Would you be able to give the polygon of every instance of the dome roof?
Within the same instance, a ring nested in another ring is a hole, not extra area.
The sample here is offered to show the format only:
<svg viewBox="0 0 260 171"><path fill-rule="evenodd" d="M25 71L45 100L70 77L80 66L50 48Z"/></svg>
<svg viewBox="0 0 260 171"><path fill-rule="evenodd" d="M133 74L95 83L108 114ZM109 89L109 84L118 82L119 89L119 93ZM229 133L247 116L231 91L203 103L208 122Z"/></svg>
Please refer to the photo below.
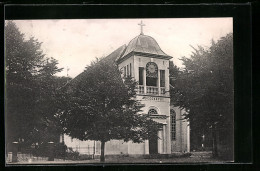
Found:
<svg viewBox="0 0 260 171"><path fill-rule="evenodd" d="M166 56L169 57L169 55L165 54L161 49L155 39L151 37L146 35L141 34L139 35L130 41L124 54L122 57L122 58L130 53L134 51L135 52L145 53L150 54L162 56Z"/></svg>

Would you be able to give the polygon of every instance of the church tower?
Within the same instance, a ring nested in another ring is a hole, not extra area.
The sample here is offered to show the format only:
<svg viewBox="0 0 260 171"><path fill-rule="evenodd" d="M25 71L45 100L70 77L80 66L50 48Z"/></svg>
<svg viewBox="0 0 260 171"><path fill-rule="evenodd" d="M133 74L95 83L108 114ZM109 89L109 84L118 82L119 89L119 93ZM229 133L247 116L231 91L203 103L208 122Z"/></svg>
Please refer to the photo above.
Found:
<svg viewBox="0 0 260 171"><path fill-rule="evenodd" d="M172 57L164 53L159 46L155 39L147 35L144 35L142 28L144 25L142 22L138 25L141 25L141 33L136 37L130 41L122 56L117 60L118 67L122 71L125 76L130 76L134 78L139 83L138 88L137 96L137 100L141 100L141 102L144 106L142 109L144 113L149 115L155 121L161 124L161 128L158 132L158 136L161 139L148 140L144 143L144 147L140 147L142 146L135 144L128 144L128 151L135 154L139 151L143 151L142 148L144 149L144 154L167 154L171 153L170 120L170 106L169 83L169 61Z"/></svg>
<svg viewBox="0 0 260 171"><path fill-rule="evenodd" d="M170 88L169 75L169 61L172 57L163 52L155 39L143 33L143 25L142 21L139 25L141 26L141 33L129 42L127 46L123 45L106 57L107 62L112 62L117 64L118 68L125 76L129 76L138 81L137 99L143 104L142 113L148 115L161 126L157 133L159 139L156 138L147 140L143 143L124 142L123 140L111 140L106 143L105 150L105 154L110 155L128 154L131 155L156 154L169 154L177 152L189 152L189 123L183 119L183 114L185 111L170 104L170 96L169 92ZM69 147L76 147L73 149L83 154L85 148L79 151L77 147L93 147L93 154L100 155L101 143L98 141L86 141L74 140L66 136L65 139L65 144Z"/></svg>

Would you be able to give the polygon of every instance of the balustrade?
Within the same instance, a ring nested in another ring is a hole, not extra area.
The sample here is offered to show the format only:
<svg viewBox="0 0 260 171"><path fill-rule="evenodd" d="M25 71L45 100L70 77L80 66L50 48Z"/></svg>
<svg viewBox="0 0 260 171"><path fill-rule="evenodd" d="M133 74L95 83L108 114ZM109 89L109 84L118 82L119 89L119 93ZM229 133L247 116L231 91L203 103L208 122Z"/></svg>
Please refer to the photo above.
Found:
<svg viewBox="0 0 260 171"><path fill-rule="evenodd" d="M161 87L160 89L160 93L161 95L165 95L166 94L165 87Z"/></svg>
<svg viewBox="0 0 260 171"><path fill-rule="evenodd" d="M150 86L138 85L138 89L137 93L140 94L155 95L161 95L166 96L168 95L165 89L165 87L161 87L159 88L154 86ZM146 89L146 94L144 90Z"/></svg>
<svg viewBox="0 0 260 171"><path fill-rule="evenodd" d="M158 93L158 87L150 86L146 86L146 93L149 94L157 95Z"/></svg>
<svg viewBox="0 0 260 171"><path fill-rule="evenodd" d="M144 94L144 86L143 85L139 85L138 88L138 93L140 94Z"/></svg>

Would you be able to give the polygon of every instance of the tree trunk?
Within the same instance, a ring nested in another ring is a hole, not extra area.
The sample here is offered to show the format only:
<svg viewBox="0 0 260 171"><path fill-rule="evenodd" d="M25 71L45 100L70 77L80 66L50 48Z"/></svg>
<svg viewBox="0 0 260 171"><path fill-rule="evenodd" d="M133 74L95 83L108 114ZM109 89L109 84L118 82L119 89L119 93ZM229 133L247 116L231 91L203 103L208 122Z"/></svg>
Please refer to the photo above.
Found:
<svg viewBox="0 0 260 171"><path fill-rule="evenodd" d="M216 158L218 157L217 140L217 136L216 129L213 129L212 132L212 140L213 138L212 144L213 142L212 148L213 146L212 153L213 157Z"/></svg>
<svg viewBox="0 0 260 171"><path fill-rule="evenodd" d="M105 149L105 141L101 141L101 151L100 162L105 162L105 157L104 153Z"/></svg>

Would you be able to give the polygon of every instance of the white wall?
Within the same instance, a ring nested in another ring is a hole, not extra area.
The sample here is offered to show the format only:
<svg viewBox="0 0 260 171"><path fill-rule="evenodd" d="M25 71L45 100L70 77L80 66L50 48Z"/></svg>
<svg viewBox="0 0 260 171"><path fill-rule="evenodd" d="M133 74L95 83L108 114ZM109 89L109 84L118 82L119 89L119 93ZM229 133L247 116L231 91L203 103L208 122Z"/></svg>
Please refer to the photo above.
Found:
<svg viewBox="0 0 260 171"><path fill-rule="evenodd" d="M89 140L87 141L82 141L78 139L74 138L73 139L69 136L68 135L64 135L64 142L68 148L70 147L75 151L77 151L81 154L93 154L94 152L94 141Z"/></svg>
<svg viewBox="0 0 260 171"><path fill-rule="evenodd" d="M176 140L172 141L172 152L189 152L189 145L190 147L189 140L189 127L188 124L190 123L186 121L188 120L183 120L184 116L183 115L185 111L180 109L181 108L175 107L170 107L173 108L176 114Z"/></svg>

